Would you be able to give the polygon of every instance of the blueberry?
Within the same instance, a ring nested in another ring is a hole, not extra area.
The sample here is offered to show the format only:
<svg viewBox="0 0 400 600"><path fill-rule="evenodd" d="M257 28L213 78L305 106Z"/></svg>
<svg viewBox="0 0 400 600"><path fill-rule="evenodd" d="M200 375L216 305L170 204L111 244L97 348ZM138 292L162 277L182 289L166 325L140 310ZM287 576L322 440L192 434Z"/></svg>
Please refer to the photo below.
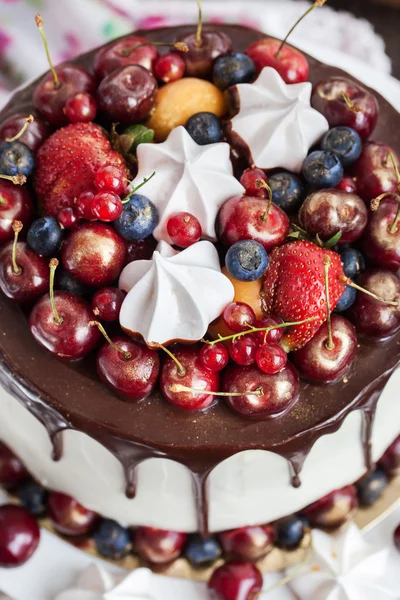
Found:
<svg viewBox="0 0 400 600"><path fill-rule="evenodd" d="M295 515L279 520L276 526L277 532L277 537L276 544L281 548L289 550L297 548L300 544L304 536L306 527L302 519Z"/></svg>
<svg viewBox="0 0 400 600"><path fill-rule="evenodd" d="M231 86L241 83L248 83L253 79L256 74L256 69L254 63L250 57L242 53L228 53L217 58L214 64L213 71L213 79L214 83L219 89L224 90Z"/></svg>
<svg viewBox="0 0 400 600"><path fill-rule="evenodd" d="M226 268L232 277L240 281L254 281L260 278L264 273L268 266L268 256L263 246L259 243L253 240L243 240L235 243L229 248L225 258Z"/></svg>
<svg viewBox="0 0 400 600"><path fill-rule="evenodd" d="M133 194L129 200L124 206L121 216L114 222L114 226L117 232L124 238L130 241L142 240L151 235L158 223L158 213L156 208L152 202L145 196L138 194Z"/></svg>
<svg viewBox="0 0 400 600"><path fill-rule="evenodd" d="M45 489L32 480L30 480L23 483L18 487L17 493L21 503L30 513L36 517L42 516L46 511L48 494Z"/></svg>
<svg viewBox="0 0 400 600"><path fill-rule="evenodd" d="M338 126L328 131L323 138L321 144L322 151L333 152L339 159L344 167L347 167L354 163L360 156L362 149L362 142L358 133L350 127L342 126Z"/></svg>
<svg viewBox="0 0 400 600"><path fill-rule="evenodd" d="M188 132L195 142L200 145L205 145L219 142L221 140L222 132L221 124L219 118L214 114L210 112L200 112L189 118L185 126Z"/></svg>
<svg viewBox="0 0 400 600"><path fill-rule="evenodd" d="M20 174L24 175L28 177L32 174L35 164L33 152L27 145L19 141L12 142L6 142L0 145L0 173L11 176L14 176Z"/></svg>
<svg viewBox="0 0 400 600"><path fill-rule="evenodd" d="M272 191L272 199L274 203L286 212L291 213L296 211L301 204L305 196L304 186L299 177L289 172L282 171L274 174L269 177L268 183Z"/></svg>
<svg viewBox="0 0 400 600"><path fill-rule="evenodd" d="M63 231L56 219L54 217L46 216L35 220L31 225L27 235L27 242L34 252L43 256L54 256L57 252L61 243L63 235Z"/></svg>
<svg viewBox="0 0 400 600"><path fill-rule="evenodd" d="M341 254L341 260L343 267L344 272L346 276L352 279L356 278L360 273L364 271L366 267L365 260L362 254L358 250L351 248L345 248Z"/></svg>
<svg viewBox="0 0 400 600"><path fill-rule="evenodd" d="M357 291L352 287L347 285L335 308L334 312L338 313L343 312L349 308L353 305L356 299Z"/></svg>
<svg viewBox="0 0 400 600"><path fill-rule="evenodd" d="M304 177L308 183L316 188L327 188L334 187L339 184L344 174L343 167L338 157L332 152L327 152L318 150L311 153L305 160L303 164L302 171Z"/></svg>
<svg viewBox="0 0 400 600"><path fill-rule="evenodd" d="M75 278L69 273L65 270L59 267L56 272L56 288L74 294L81 296L87 296L90 292L90 288Z"/></svg>
<svg viewBox="0 0 400 600"><path fill-rule="evenodd" d="M357 492L359 500L361 506L371 506L380 497L387 486L388 480L383 470L379 468L368 474L361 479L357 485Z"/></svg>
<svg viewBox="0 0 400 600"><path fill-rule="evenodd" d="M98 553L107 558L118 559L127 554L131 548L131 539L129 530L123 527L113 520L105 519L101 519L93 534L93 537Z"/></svg>
<svg viewBox="0 0 400 600"><path fill-rule="evenodd" d="M185 555L191 564L196 567L205 565L218 559L222 553L221 547L216 538L212 537L204 539L199 535L195 534L190 536L185 550Z"/></svg>

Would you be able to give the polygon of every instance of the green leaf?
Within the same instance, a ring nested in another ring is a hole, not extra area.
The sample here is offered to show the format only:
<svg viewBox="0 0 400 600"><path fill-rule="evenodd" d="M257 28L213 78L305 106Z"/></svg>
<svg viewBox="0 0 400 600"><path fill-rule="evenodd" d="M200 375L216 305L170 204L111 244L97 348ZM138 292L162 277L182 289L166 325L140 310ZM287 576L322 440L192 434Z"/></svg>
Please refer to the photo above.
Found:
<svg viewBox="0 0 400 600"><path fill-rule="evenodd" d="M336 234L326 242L325 241L324 247L328 249L333 247L338 243L342 236L342 231L340 231Z"/></svg>
<svg viewBox="0 0 400 600"><path fill-rule="evenodd" d="M145 126L140 124L131 125L124 129L123 133L119 136L120 140L120 145L123 153L130 154L136 154L137 148L141 143L151 143L154 138L154 130L150 129Z"/></svg>

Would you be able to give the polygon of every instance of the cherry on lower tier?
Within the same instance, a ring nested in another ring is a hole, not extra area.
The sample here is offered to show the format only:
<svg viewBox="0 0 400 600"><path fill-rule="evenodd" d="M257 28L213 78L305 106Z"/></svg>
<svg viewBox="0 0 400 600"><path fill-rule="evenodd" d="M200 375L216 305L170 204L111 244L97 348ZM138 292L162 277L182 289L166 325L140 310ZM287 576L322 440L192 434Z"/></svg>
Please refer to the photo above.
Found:
<svg viewBox="0 0 400 600"><path fill-rule="evenodd" d="M264 199L247 196L235 196L224 203L219 213L217 224L220 240L224 245L229 246L241 240L253 240L259 242L265 249L268 252L275 246L282 244L285 240L289 232L290 226L289 220L285 212L277 206Z"/></svg>
<svg viewBox="0 0 400 600"><path fill-rule="evenodd" d="M14 233L12 225L15 220L20 221L24 227L30 226L33 215L33 207L31 197L25 186L16 185L10 181L4 179L0 179L0 245L7 241L13 239Z"/></svg>
<svg viewBox="0 0 400 600"><path fill-rule="evenodd" d="M97 110L97 104L95 99L92 95L85 92L79 92L68 98L65 104L64 112L69 122L73 123L82 122L87 123L92 121L96 118Z"/></svg>
<svg viewBox="0 0 400 600"><path fill-rule="evenodd" d="M258 180L264 181L268 185L268 178L264 171L260 169L256 168L249 168L244 170L240 178L240 183L244 186L246 195L253 197L261 198L265 199L267 196L267 191L265 187L260 187L257 183Z"/></svg>
<svg viewBox="0 0 400 600"><path fill-rule="evenodd" d="M366 227L362 241L362 249L366 257L374 264L380 267L390 269L396 271L400 268L400 223L398 223L398 215L400 212L400 197L394 194L386 194L380 201L378 206L370 215L367 227Z"/></svg>
<svg viewBox="0 0 400 600"><path fill-rule="evenodd" d="M169 83L182 78L185 72L186 65L184 60L181 55L176 52L171 52L162 56L157 59L154 68L154 73L158 80L164 83Z"/></svg>
<svg viewBox="0 0 400 600"><path fill-rule="evenodd" d="M18 139L29 147L35 153L51 132L49 125L43 120L38 117L36 117L29 125L25 131ZM6 141L18 135L26 123L26 115L18 113L4 120L0 125L0 141Z"/></svg>
<svg viewBox="0 0 400 600"><path fill-rule="evenodd" d="M107 287L96 291L92 299L91 305L94 314L96 318L102 321L111 322L118 320L121 307L126 296L125 292L117 288L111 287Z"/></svg>
<svg viewBox="0 0 400 600"><path fill-rule="evenodd" d="M331 318L331 327L333 347L329 348L328 326L325 322L312 339L304 346L292 354L292 360L302 376L312 381L328 383L337 380L343 376L351 364L357 349L357 336L353 325L346 318L332 313Z"/></svg>
<svg viewBox="0 0 400 600"><path fill-rule="evenodd" d="M213 345L204 344L200 351L200 359L203 365L208 369L212 371L220 371L225 368L228 363L229 359L229 355L228 351L226 347L223 343L217 343Z"/></svg>
<svg viewBox="0 0 400 600"><path fill-rule="evenodd" d="M245 53L253 60L258 73L265 67L273 67L287 84L298 83L308 81L309 67L308 61L304 54L295 48L286 44L281 49L281 41L273 38L264 38L255 42L248 47Z"/></svg>
<svg viewBox="0 0 400 600"><path fill-rule="evenodd" d="M362 199L355 194L345 192L335 189L323 189L310 194L303 203L299 212L299 220L301 225L310 235L314 237L318 234L321 240L326 241L340 232L342 233L339 243L350 243L355 241L361 237L367 225L368 219L368 211L366 206Z"/></svg>
<svg viewBox="0 0 400 600"><path fill-rule="evenodd" d="M358 193L362 197L364 201L368 202L385 193L396 192L398 183L396 174L393 163L388 155L392 152L395 162L400 165L399 160L395 152L386 144L371 141L367 141L363 146L361 156L352 168L352 173L356 180Z"/></svg>
<svg viewBox="0 0 400 600"><path fill-rule="evenodd" d="M263 420L279 415L289 410L299 397L299 380L297 372L291 364L287 363L286 368L274 375L268 375L259 370L257 366L249 366L245 367L237 366L228 367L224 372L222 389L228 396L225 401L233 410L246 417ZM242 393L240 396L229 396L230 393Z"/></svg>
<svg viewBox="0 0 400 600"><path fill-rule="evenodd" d="M230 302L225 309L223 313L223 319L226 326L235 333L239 333L248 330L252 326L253 326L256 320L256 316L253 309L248 304L241 302Z"/></svg>
<svg viewBox="0 0 400 600"><path fill-rule="evenodd" d="M132 533L132 538L134 549L139 555L144 560L154 564L167 564L179 557L182 552L188 537L186 533L164 530L151 527L138 527Z"/></svg>
<svg viewBox="0 0 400 600"><path fill-rule="evenodd" d="M18 242L15 247L15 259L16 265L13 264L13 243L9 242L0 250L0 288L6 296L22 303L32 303L39 297L47 292L49 285L49 272L48 261L34 252L25 242Z"/></svg>
<svg viewBox="0 0 400 600"><path fill-rule="evenodd" d="M199 410L207 408L213 403L215 399L212 393L219 391L219 373L206 368L200 359L199 350L197 347L189 346L177 346L173 351L174 356L179 362L182 368L182 370L171 356L167 356L161 369L160 388L162 395L173 405L186 410ZM178 386L183 386L192 390L198 390L197 392L180 390Z"/></svg>
<svg viewBox="0 0 400 600"><path fill-rule="evenodd" d="M107 76L101 82L97 91L97 97L99 109L107 119L124 124L129 124L141 122L148 117L155 104L157 92L157 82L153 75L144 67L137 65L130 65L118 69Z"/></svg>
<svg viewBox="0 0 400 600"><path fill-rule="evenodd" d="M70 496L59 492L50 492L48 499L48 513L53 526L57 532L67 536L75 536L84 535L90 533L98 519L98 515L94 512L85 508L76 500Z"/></svg>
<svg viewBox="0 0 400 600"><path fill-rule="evenodd" d="M215 30L217 31L208 31L200 32L200 36L197 32L190 33L180 38L179 41L185 43L188 47L188 51L181 56L185 62L185 67L186 75L190 77L207 78L211 77L214 62L220 56L232 51L232 41L224 32Z"/></svg>
<svg viewBox="0 0 400 600"><path fill-rule="evenodd" d="M70 232L61 249L61 256L63 267L72 275L85 284L99 287L110 284L117 279L125 263L125 257L126 249L124 241L111 226L96 222L82 223Z"/></svg>
<svg viewBox="0 0 400 600"><path fill-rule="evenodd" d="M4 505L0 507L0 567L7 568L14 568L23 565L33 554L37 548L40 540L40 530L36 521L32 515L22 507L17 506L11 505Z"/></svg>
<svg viewBox="0 0 400 600"><path fill-rule="evenodd" d="M230 560L234 560L254 562L267 555L272 550L274 542L276 538L276 533L275 528L271 525L260 525L256 526L251 526L230 530L219 534L219 539L225 554Z"/></svg>
<svg viewBox="0 0 400 600"><path fill-rule="evenodd" d="M0 442L0 486L6 489L12 489L16 487L26 479L28 475L28 473L24 466L17 456L4 444Z"/></svg>
<svg viewBox="0 0 400 600"><path fill-rule="evenodd" d="M100 379L111 389L124 399L128 401L133 401L141 399L149 395L153 390L157 382L160 369L160 363L158 353L144 345L136 342L126 336L120 335L111 339L112 344L106 343L102 346L97 355L97 371Z"/></svg>
<svg viewBox="0 0 400 600"><path fill-rule="evenodd" d="M328 79L319 83L314 89L312 96L312 106L324 115L328 120L330 127L341 126L347 126L353 129L364 139L368 138L375 128L378 120L379 108L378 102L375 96L369 91L358 83L345 77L336 76Z"/></svg>
<svg viewBox="0 0 400 600"><path fill-rule="evenodd" d="M119 68L124 66L133 65L140 65L152 72L156 61L159 55L157 50L146 38L130 35L112 42L98 50L94 58L93 68L97 78L102 79Z"/></svg>
<svg viewBox="0 0 400 600"><path fill-rule="evenodd" d="M389 477L394 477L400 473L400 435L389 447L384 454L378 463L385 472ZM0 477L0 483L1 481L1 475Z"/></svg>
<svg viewBox="0 0 400 600"><path fill-rule="evenodd" d="M394 543L397 549L400 553L400 523L395 530L393 535L394 537Z"/></svg>
<svg viewBox="0 0 400 600"><path fill-rule="evenodd" d="M263 580L261 572L254 564L249 562L234 561L226 563L214 571L208 583L208 588L212 600L254 600L259 594L263 585Z"/></svg>
<svg viewBox="0 0 400 600"><path fill-rule="evenodd" d="M369 296L363 293L358 294L355 302L352 306L349 313L350 317L356 328L357 332L380 339L384 339L392 335L398 331L400 327L400 280L393 272L382 270L375 269L364 272L357 280L357 284L387 301L397 303L397 306L391 305Z"/></svg>
<svg viewBox="0 0 400 600"><path fill-rule="evenodd" d="M143 240L134 241L126 242L126 265L136 260L150 260L152 257L157 245L157 242L153 236L149 236Z"/></svg>
<svg viewBox="0 0 400 600"><path fill-rule="evenodd" d="M358 506L357 492L355 487L351 485L340 489L332 491L331 493L318 500L302 510L302 514L305 516L313 527L320 527L326 529L334 529L339 527L352 518Z"/></svg>

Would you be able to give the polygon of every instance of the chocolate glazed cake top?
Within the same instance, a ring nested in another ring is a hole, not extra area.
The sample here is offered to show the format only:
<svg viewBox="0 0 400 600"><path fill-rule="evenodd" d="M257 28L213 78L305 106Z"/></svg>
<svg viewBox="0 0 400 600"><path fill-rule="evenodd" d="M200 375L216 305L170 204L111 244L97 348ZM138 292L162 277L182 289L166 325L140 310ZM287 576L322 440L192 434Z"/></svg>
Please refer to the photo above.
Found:
<svg viewBox="0 0 400 600"><path fill-rule="evenodd" d="M287 414L267 421L249 421L232 411L221 401L204 413L179 410L171 405L157 393L140 402L128 403L120 400L100 382L96 374L94 356L77 363L64 363L51 356L35 342L29 331L26 318L16 303L0 295L0 317L2 332L0 339L0 382L13 394L45 425L54 444L54 459L58 459L63 451L59 435L62 430L72 428L88 434L112 452L122 463L127 477L127 494L132 498L135 493L135 467L143 460L156 456L165 457L183 463L191 470L199 509L199 530L207 534L207 474L220 462L238 452L250 449L270 450L288 459L293 486L300 485L299 472L309 451L320 436L337 430L350 410L361 410L364 417L360 440L364 447L366 466L371 468L370 439L376 403L390 375L399 363L400 333L384 343L361 340L352 366L345 379L330 385L318 385L302 382L299 401ZM386 100L374 91L380 105L380 119L372 138L387 143L400 153L400 116ZM29 114L32 110L32 95L36 81L16 94L0 114L0 121L17 112ZM235 51L243 51L251 42L266 36L260 32L238 26L217 26L231 37ZM137 32L153 41L171 42L193 30L192 26ZM308 56L310 65L310 79L313 85L334 75L347 75ZM72 61L92 70L94 51Z"/></svg>

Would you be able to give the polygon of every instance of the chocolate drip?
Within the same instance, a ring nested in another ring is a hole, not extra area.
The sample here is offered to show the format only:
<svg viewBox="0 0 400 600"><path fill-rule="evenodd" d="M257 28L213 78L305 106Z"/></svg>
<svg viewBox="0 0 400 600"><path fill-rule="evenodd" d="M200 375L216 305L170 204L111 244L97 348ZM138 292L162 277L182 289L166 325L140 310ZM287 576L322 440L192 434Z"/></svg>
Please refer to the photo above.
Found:
<svg viewBox="0 0 400 600"><path fill-rule="evenodd" d="M63 449L63 445L62 432L63 430L56 432L51 436L50 437L53 447L52 457L55 462L57 462L62 459Z"/></svg>
<svg viewBox="0 0 400 600"><path fill-rule="evenodd" d="M368 471L371 471L374 467L374 463L372 459L372 433L377 404L380 396L380 392L379 389L372 393L368 402L361 410L362 418L362 434L361 432L364 455L365 465Z"/></svg>
<svg viewBox="0 0 400 600"><path fill-rule="evenodd" d="M306 459L310 450L310 448L301 452L298 452L289 457L288 456L289 473L290 471L291 483L292 487L299 488L301 484L300 474Z"/></svg>
<svg viewBox="0 0 400 600"><path fill-rule="evenodd" d="M209 537L209 512L208 489L208 476L211 471L204 473L197 473L192 471L192 477L195 501L196 505L198 530L203 539Z"/></svg>

